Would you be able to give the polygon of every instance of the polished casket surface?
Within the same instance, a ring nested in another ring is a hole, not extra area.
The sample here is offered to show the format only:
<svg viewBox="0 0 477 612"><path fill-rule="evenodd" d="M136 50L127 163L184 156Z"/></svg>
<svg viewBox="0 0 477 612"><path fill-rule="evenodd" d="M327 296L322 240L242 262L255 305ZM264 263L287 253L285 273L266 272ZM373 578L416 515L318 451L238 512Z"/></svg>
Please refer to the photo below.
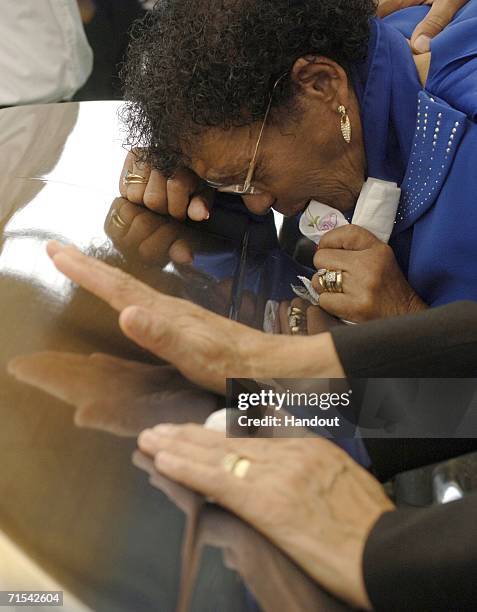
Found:
<svg viewBox="0 0 477 612"><path fill-rule="evenodd" d="M341 609L268 542L236 518L165 482L149 484L146 472L132 463L136 435L145 427L167 420L203 422L209 413L221 406L221 399L191 386L175 372L126 339L119 330L116 313L57 273L44 248L50 238L69 243L136 276L161 291L189 299L218 313L263 328L267 300L291 299L291 284L303 270L279 251L273 217L258 220L220 205L208 223L180 225L118 199L118 178L124 159L116 102L89 102L16 108L0 110L1 196L0 306L1 328L0 529L45 571L93 610L114 612L171 611L177 609L234 611L263 610ZM12 358L41 352L32 363L31 385L20 383L6 372ZM171 247L181 240L193 253L192 261L182 262ZM114 214L119 210L132 221L126 234L114 224ZM113 357L88 357L99 352Z"/></svg>

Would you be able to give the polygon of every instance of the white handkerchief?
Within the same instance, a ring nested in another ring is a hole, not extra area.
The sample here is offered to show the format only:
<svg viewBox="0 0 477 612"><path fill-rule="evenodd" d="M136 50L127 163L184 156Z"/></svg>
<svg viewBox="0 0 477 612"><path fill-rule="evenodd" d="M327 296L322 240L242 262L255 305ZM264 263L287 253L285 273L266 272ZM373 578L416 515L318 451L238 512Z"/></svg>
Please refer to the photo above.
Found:
<svg viewBox="0 0 477 612"><path fill-rule="evenodd" d="M401 195L401 189L397 187L396 183L370 178L364 185L358 200L353 217L352 223L360 226L366 229L372 233L383 242L388 243L393 230L394 224Z"/></svg>
<svg viewBox="0 0 477 612"><path fill-rule="evenodd" d="M326 233L334 229L348 224L348 222L342 213L338 210L317 201L313 200L304 212L300 220L299 228L302 234L317 244Z"/></svg>
<svg viewBox="0 0 477 612"><path fill-rule="evenodd" d="M384 242L388 242L392 232L401 194L401 192L396 183L369 178L364 185L358 200L353 217L352 223L360 226L371 232ZM300 232L317 244L328 231L349 224L342 213L338 210L316 201L312 201L300 219Z"/></svg>
<svg viewBox="0 0 477 612"><path fill-rule="evenodd" d="M311 282L308 278L301 276L297 276L298 280L302 282L304 286L297 286L292 284L291 287L296 296L307 301L312 305L315 306L319 305L319 301L320 297L313 287Z"/></svg>

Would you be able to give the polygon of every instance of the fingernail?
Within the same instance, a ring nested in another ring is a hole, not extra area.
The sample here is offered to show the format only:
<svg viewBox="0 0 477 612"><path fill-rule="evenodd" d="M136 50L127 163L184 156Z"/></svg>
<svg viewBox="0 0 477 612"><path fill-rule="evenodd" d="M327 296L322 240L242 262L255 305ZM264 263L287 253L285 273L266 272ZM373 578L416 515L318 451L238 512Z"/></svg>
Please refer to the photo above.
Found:
<svg viewBox="0 0 477 612"><path fill-rule="evenodd" d="M414 49L419 53L426 53L430 51L430 47L431 39L429 36L425 35L421 34L423 35L418 36L414 44Z"/></svg>
<svg viewBox="0 0 477 612"><path fill-rule="evenodd" d="M188 211L188 215L191 220L198 222L208 220L210 216L206 203L200 199L195 199L190 203Z"/></svg>
<svg viewBox="0 0 477 612"><path fill-rule="evenodd" d="M156 438L151 430L145 430L139 435L138 440L138 444L140 449L150 453L154 453L157 449L157 445Z"/></svg>
<svg viewBox="0 0 477 612"><path fill-rule="evenodd" d="M21 357L15 357L10 360L7 364L7 372L11 375L16 376L16 372L18 365L18 364L21 360Z"/></svg>
<svg viewBox="0 0 477 612"><path fill-rule="evenodd" d="M171 424L160 424L156 426L155 426L153 432L161 436L165 436L169 435L173 432L174 428L175 427Z"/></svg>
<svg viewBox="0 0 477 612"><path fill-rule="evenodd" d="M85 425L85 418L84 420L83 415L80 411L76 411L74 415L73 419L75 426L79 428L83 428Z"/></svg>
<svg viewBox="0 0 477 612"><path fill-rule="evenodd" d="M154 460L154 464L156 468L160 471L165 467L166 467L168 462L171 457L171 454L164 451L160 451L155 455Z"/></svg>
<svg viewBox="0 0 477 612"><path fill-rule="evenodd" d="M7 371L8 375L19 381L22 381L21 374L16 371L16 367L13 365L8 364L7 369Z"/></svg>
<svg viewBox="0 0 477 612"><path fill-rule="evenodd" d="M50 257L52 257L56 254L61 251L64 246L64 245L59 242L55 240L51 240L47 242L46 248L47 252Z"/></svg>

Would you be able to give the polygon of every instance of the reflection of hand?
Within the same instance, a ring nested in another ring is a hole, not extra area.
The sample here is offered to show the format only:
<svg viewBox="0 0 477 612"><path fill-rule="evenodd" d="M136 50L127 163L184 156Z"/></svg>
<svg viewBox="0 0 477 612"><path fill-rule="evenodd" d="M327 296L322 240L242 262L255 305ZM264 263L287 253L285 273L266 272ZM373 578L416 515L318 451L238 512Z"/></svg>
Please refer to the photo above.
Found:
<svg viewBox="0 0 477 612"><path fill-rule="evenodd" d="M350 609L324 591L266 538L248 525L232 515L217 508L208 506L202 511L198 531L198 546L211 546L222 549L225 565L238 572L264 612L275 612L279 610L292 610L296 612L308 612L312 610L326 610L326 612L337 612ZM266 567L266 573L262 570Z"/></svg>
<svg viewBox="0 0 477 612"><path fill-rule="evenodd" d="M190 263L193 257L190 242L187 238L191 233L188 228L174 221L169 217L157 215L146 209L135 205L123 198L115 198L105 222L105 230L118 250L127 253L131 253L150 263L155 262L167 256L174 262L178 264Z"/></svg>
<svg viewBox="0 0 477 612"><path fill-rule="evenodd" d="M78 426L102 430L121 436L136 436L142 429L160 422L186 422L190 420L202 423L216 407L216 399L187 382L177 371L170 367L144 364L101 354L86 356L72 353L44 352L14 358L8 365L9 372L19 380L42 390L75 407L75 422Z"/></svg>
<svg viewBox="0 0 477 612"><path fill-rule="evenodd" d="M343 272L343 293L325 293L319 282L318 273L313 279L313 286L320 294L320 306L329 313L344 320L359 322L380 318L414 313L428 308L408 283L399 267L391 248L368 231L355 225L347 225L331 231L323 237L314 259L315 268Z"/></svg>
<svg viewBox="0 0 477 612"><path fill-rule="evenodd" d="M280 332L285 335L291 335L291 330L289 322L289 309L292 308L298 309L303 315L303 320L299 334L316 335L329 331L333 327L344 324L340 320L328 313L318 306L313 306L307 301L301 298L294 298L291 302L287 301L282 301L279 306L278 316Z"/></svg>
<svg viewBox="0 0 477 612"><path fill-rule="evenodd" d="M411 45L415 53L419 54L429 52L431 39L441 32L452 20L457 12L469 1L467 0L380 0L378 8L378 15L383 17L404 8L419 5L432 5L431 9L423 21L419 23L413 33L411 40Z"/></svg>
<svg viewBox="0 0 477 612"><path fill-rule="evenodd" d="M197 545L197 532L202 510L206 500L200 495L159 474L150 458L139 451L135 451L133 455L133 463L148 474L150 484L161 491L176 505L185 513L187 520L183 538L182 553L181 585L177 607L177 612L184 612L190 610L190 603L198 570L198 564L200 551Z"/></svg>
<svg viewBox="0 0 477 612"><path fill-rule="evenodd" d="M210 431L196 425L174 426L164 425L142 433L139 438L139 448L154 458L155 467L162 474L206 496L210 497L254 526L287 554L326 589L353 605L366 608L370 607L363 579L362 566L363 551L370 530L381 514L394 508L378 482L333 443L321 438L309 438L297 440L278 439L274 440L225 438L223 434ZM252 462L245 478L240 479L224 469L223 460L231 452Z"/></svg>
<svg viewBox="0 0 477 612"><path fill-rule="evenodd" d="M133 453L132 460L134 465L148 474L150 484L161 491L189 518L194 517L205 502L205 498L194 491L181 485L176 482L165 477L156 470L153 462L148 455L137 450Z"/></svg>
<svg viewBox="0 0 477 612"><path fill-rule="evenodd" d="M153 211L165 215L169 215L183 222L187 216L194 221L202 221L208 219L214 195L214 190L206 187L203 181L190 170L185 168L177 172L174 177L167 179L159 171L152 169L146 164L138 160L138 156L132 152L128 152L120 178L119 188L122 196L135 204L142 204ZM124 177L127 171L145 178L144 184L124 184Z"/></svg>
<svg viewBox="0 0 477 612"><path fill-rule="evenodd" d="M225 565L238 572L254 595L264 612L280 609L307 612L312 609L319 610L336 611L346 609L323 591L278 549L254 529L234 516L216 507L205 505L204 497L158 473L152 460L140 451L136 451L133 456L133 463L149 475L149 482L162 492L186 514L188 521L183 550L183 570L192 569L199 559L200 552L203 547L210 546L222 549ZM267 567L266 575L261 571L263 567ZM193 590L193 584L188 584L189 590ZM197 575L194 570L191 577Z"/></svg>
<svg viewBox="0 0 477 612"><path fill-rule="evenodd" d="M287 378L340 377L344 376L332 339L328 334L311 338L288 338L286 343L282 337L268 335L217 315L189 302L161 294L121 271L84 255L73 247L64 247L58 243L49 242L48 251L58 269L71 279L108 303L120 313L119 324L126 335L143 347L176 366L180 372L192 381L214 391L224 393L226 377L256 378ZM289 354L296 355L291 364Z"/></svg>

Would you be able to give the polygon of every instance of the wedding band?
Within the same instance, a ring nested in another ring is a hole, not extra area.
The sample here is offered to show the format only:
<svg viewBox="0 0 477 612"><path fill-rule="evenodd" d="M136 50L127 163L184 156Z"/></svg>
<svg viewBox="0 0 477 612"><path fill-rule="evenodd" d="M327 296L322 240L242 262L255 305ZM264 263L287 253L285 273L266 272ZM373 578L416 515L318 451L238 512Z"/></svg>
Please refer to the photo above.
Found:
<svg viewBox="0 0 477 612"><path fill-rule="evenodd" d="M245 478L251 466L251 462L247 459L242 457L235 453L228 453L222 461L223 466L226 471L241 479Z"/></svg>
<svg viewBox="0 0 477 612"><path fill-rule="evenodd" d="M141 175L132 173L128 170L125 174L123 178L123 185L140 184L146 184L148 183L148 179Z"/></svg>
<svg viewBox="0 0 477 612"><path fill-rule="evenodd" d="M343 293L343 271L337 271L324 269L318 270L318 281L320 285L324 292L333 293Z"/></svg>
<svg viewBox="0 0 477 612"><path fill-rule="evenodd" d="M244 458L240 458L235 465L232 473L238 478L242 479L245 478L250 468L251 464L249 460Z"/></svg>
<svg viewBox="0 0 477 612"><path fill-rule="evenodd" d="M120 214L116 211L114 211L111 216L111 222L118 228L122 230L126 229L129 225L121 218Z"/></svg>
<svg viewBox="0 0 477 612"><path fill-rule="evenodd" d="M229 453L223 458L222 462L224 469L228 472L232 473L235 465L240 458L236 453Z"/></svg>
<svg viewBox="0 0 477 612"><path fill-rule="evenodd" d="M343 273L342 271L338 271L337 274L337 278L335 286L337 294L338 293L343 293Z"/></svg>

